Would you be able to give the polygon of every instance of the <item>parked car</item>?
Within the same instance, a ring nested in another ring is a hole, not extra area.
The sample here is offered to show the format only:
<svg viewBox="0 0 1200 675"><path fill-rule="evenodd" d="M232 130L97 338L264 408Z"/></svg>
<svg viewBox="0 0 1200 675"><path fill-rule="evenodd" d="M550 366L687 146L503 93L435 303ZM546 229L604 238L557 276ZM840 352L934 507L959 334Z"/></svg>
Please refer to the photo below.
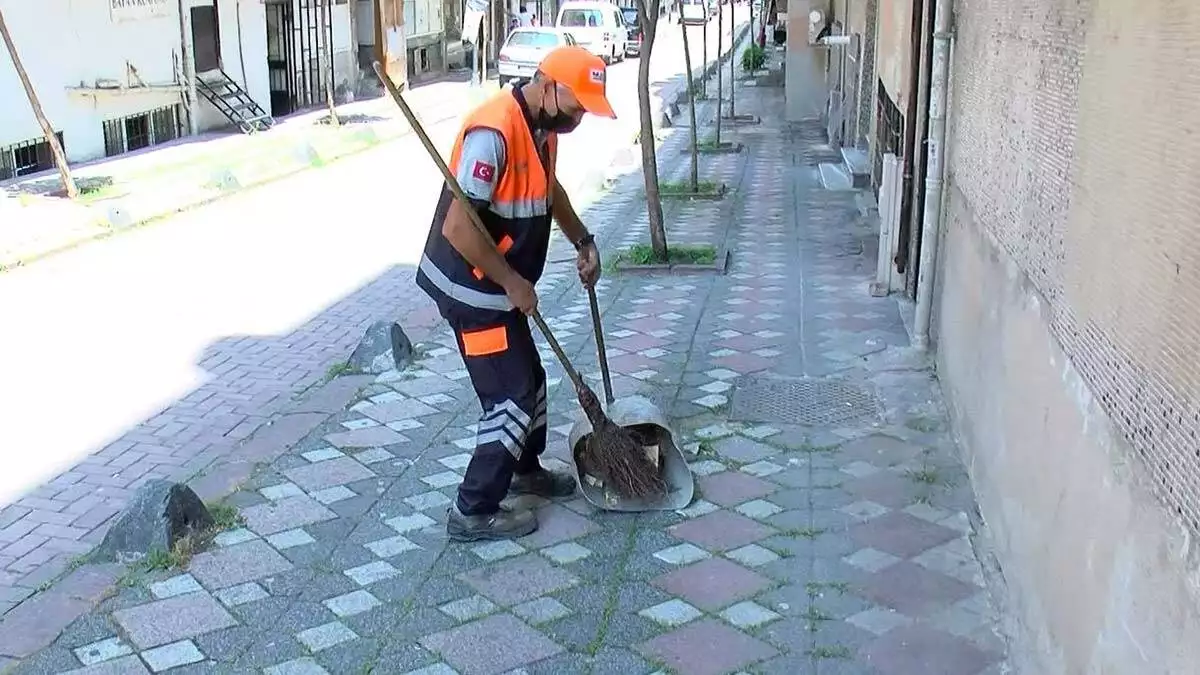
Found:
<svg viewBox="0 0 1200 675"><path fill-rule="evenodd" d="M680 22L690 25L702 25L712 16L709 5L708 0L681 0L680 5Z"/></svg>
<svg viewBox="0 0 1200 675"><path fill-rule="evenodd" d="M627 39L625 54L632 57L639 56L643 38L643 32L636 8L622 7L621 13L626 23L628 40Z"/></svg>
<svg viewBox="0 0 1200 675"><path fill-rule="evenodd" d="M535 72L543 57L550 51L560 46L577 44L572 35L554 27L519 27L510 32L500 51L498 59L498 71L501 85L516 79L529 79Z"/></svg>
<svg viewBox="0 0 1200 675"><path fill-rule="evenodd" d="M594 0L569 0L561 5L556 23L558 28L569 33L580 45L604 59L606 63L613 63L624 59L628 36L625 22L619 8L613 3Z"/></svg>

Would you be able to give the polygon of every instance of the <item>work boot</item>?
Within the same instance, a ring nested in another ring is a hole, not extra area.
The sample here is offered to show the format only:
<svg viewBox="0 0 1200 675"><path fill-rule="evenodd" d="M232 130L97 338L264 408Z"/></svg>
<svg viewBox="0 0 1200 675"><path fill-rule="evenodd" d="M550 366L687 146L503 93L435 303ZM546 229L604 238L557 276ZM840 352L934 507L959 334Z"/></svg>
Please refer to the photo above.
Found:
<svg viewBox="0 0 1200 675"><path fill-rule="evenodd" d="M538 525L536 515L530 510L515 511L503 506L495 513L469 515L463 514L455 502L448 510L447 531L450 539L456 541L466 541L512 539L527 535L535 531Z"/></svg>
<svg viewBox="0 0 1200 675"><path fill-rule="evenodd" d="M574 493L576 486L575 478L566 472L557 472L542 468L527 474L514 474L509 490L510 494L530 494L546 498L568 497Z"/></svg>

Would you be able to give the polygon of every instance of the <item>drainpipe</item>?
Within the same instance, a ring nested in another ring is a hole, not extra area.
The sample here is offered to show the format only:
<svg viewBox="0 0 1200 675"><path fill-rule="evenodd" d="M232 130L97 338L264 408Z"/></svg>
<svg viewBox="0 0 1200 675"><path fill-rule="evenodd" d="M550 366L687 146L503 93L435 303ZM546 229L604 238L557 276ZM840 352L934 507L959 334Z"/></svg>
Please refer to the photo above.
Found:
<svg viewBox="0 0 1200 675"><path fill-rule="evenodd" d="M904 115L904 132L902 156L902 206L899 228L900 248L897 252L896 264L903 273L910 273L911 267L909 259L911 234L914 204L912 199L917 129L916 121L918 106L921 44L923 44L924 26L923 20L924 12L932 0L913 0L912 5L908 98Z"/></svg>
<svg viewBox="0 0 1200 675"><path fill-rule="evenodd" d="M184 107L187 115L190 134L194 136L199 133L198 108L193 56L193 51L189 44L189 24L188 17L185 11L184 0L178 0L177 6L179 15L182 64L186 90Z"/></svg>
<svg viewBox="0 0 1200 675"><path fill-rule="evenodd" d="M936 5L933 30L932 71L930 80L929 123L920 263L917 285L917 300L914 325L914 346L923 350L928 348L938 241L942 212L942 198L944 174L944 149L946 133L946 110L950 63L951 24L952 0L936 0Z"/></svg>

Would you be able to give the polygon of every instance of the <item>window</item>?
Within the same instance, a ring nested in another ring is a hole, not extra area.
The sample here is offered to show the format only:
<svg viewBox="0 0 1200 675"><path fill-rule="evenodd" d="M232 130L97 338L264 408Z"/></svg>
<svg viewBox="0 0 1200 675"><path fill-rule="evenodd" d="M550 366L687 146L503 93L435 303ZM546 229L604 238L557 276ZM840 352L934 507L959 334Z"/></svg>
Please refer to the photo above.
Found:
<svg viewBox="0 0 1200 675"><path fill-rule="evenodd" d="M43 139L36 138L28 140L0 149L0 180L4 180L38 173L55 167L52 151L49 144ZM56 133L60 146L65 147L62 132Z"/></svg>
<svg viewBox="0 0 1200 675"><path fill-rule="evenodd" d="M109 157L167 142L179 138L181 134L180 119L178 106L167 106L146 112L103 122L103 130L105 146L105 154Z"/></svg>
<svg viewBox="0 0 1200 675"><path fill-rule="evenodd" d="M570 9L564 11L560 18L560 26L569 27L596 27L602 24L603 20L601 12L596 10Z"/></svg>
<svg viewBox="0 0 1200 675"><path fill-rule="evenodd" d="M535 47L552 48L558 46L560 41L557 33L546 31L527 31L514 32L510 34L507 44L511 46Z"/></svg>

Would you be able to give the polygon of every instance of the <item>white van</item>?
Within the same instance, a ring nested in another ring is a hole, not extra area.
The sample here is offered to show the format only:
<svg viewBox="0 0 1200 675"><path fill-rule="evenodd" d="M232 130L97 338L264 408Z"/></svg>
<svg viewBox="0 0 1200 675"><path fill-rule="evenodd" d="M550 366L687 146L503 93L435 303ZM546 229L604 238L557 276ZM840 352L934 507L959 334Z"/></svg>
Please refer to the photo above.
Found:
<svg viewBox="0 0 1200 675"><path fill-rule="evenodd" d="M623 60L626 52L628 36L625 22L617 5L613 3L594 0L569 0L561 5L556 22L558 28L570 34L578 44L604 59L607 64Z"/></svg>

